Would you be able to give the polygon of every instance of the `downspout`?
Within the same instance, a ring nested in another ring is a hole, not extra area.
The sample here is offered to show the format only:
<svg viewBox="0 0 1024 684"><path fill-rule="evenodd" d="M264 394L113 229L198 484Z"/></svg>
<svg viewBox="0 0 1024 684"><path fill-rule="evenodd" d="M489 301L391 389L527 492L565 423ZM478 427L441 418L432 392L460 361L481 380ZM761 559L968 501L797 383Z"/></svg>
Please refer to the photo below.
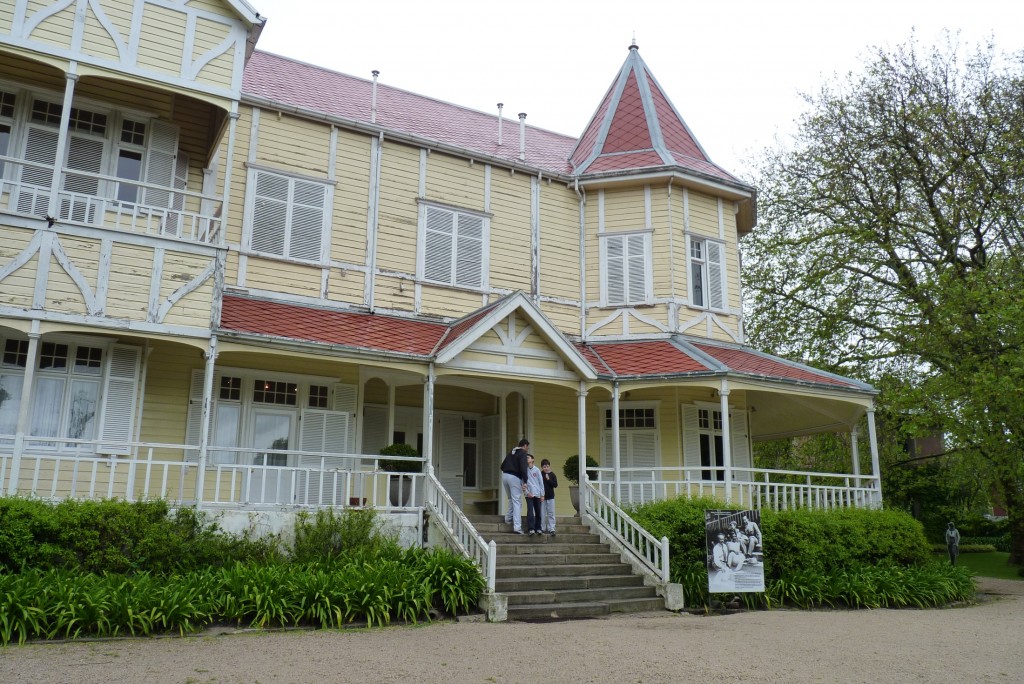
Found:
<svg viewBox="0 0 1024 684"><path fill-rule="evenodd" d="M616 503L621 505L621 469L620 448L619 409L619 381L613 382L612 403L612 430L613 446L612 448L615 484L614 482L615 499ZM585 459L584 454L580 457Z"/></svg>
<svg viewBox="0 0 1024 684"><path fill-rule="evenodd" d="M577 481L580 485L578 489L579 505L579 511L582 519L587 512L586 489L584 485L586 478L586 403L587 391L585 382L581 380L579 384L578 395L578 474Z"/></svg>

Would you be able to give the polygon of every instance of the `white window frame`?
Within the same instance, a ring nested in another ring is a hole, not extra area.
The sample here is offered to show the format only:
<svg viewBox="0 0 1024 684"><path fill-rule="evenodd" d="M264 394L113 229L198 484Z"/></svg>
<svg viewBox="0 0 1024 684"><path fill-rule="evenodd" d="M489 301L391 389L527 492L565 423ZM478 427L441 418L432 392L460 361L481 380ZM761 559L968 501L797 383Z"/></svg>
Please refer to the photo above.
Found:
<svg viewBox="0 0 1024 684"><path fill-rule="evenodd" d="M251 253L276 259L321 265L327 264L329 238L331 231L334 181L324 178L316 178L250 164L248 168L244 220L244 247ZM296 194L305 186L322 190L322 203L319 207L320 215L319 240L314 253L308 247L296 244L296 212L300 207L307 210L317 209L317 205L309 202L296 202ZM284 205L283 226L258 226L258 203L262 201ZM268 195L261 197L256 193L261 179L286 185L286 197ZM273 249L265 242L271 238L259 232L280 230L280 249Z"/></svg>
<svg viewBox="0 0 1024 684"><path fill-rule="evenodd" d="M721 405L707 402L692 402L697 411L697 428L698 450L697 456L698 464L701 470L701 481L720 482L724 481L724 457L725 441L731 437L724 432L724 417L721 410ZM701 461L701 455L699 449L700 435L708 435L710 451L709 449L710 463L706 467ZM703 428L700 424L701 412L707 412L708 426ZM717 449L715 437L720 437L722 442L721 454ZM723 461L723 465L718 465L719 461ZM705 478L705 469L709 475ZM718 423L716 428L716 415Z"/></svg>
<svg viewBox="0 0 1024 684"><path fill-rule="evenodd" d="M420 201L418 216L417 257L417 278L420 282L485 292L489 286L490 217L486 213ZM479 266L479 278L475 281L466 278L464 272L460 278L460 256L464 258L463 262ZM480 239L468 234L472 227L461 228L461 217L466 217L467 222L480 221ZM443 240L445 234L450 235L450 245L446 251L435 240ZM428 240L434 247L434 260L439 263L429 266L427 262L431 255L428 247ZM448 276L444 278L438 277L435 272L447 268ZM449 221L450 232L444 232L445 218ZM473 253L472 248L478 243L480 253ZM509 268L520 269L519 264L512 264Z"/></svg>
<svg viewBox="0 0 1024 684"><path fill-rule="evenodd" d="M654 436L655 462L655 468L661 463L660 442L660 401L620 401L618 407L620 413L627 410L634 409L652 410L654 421L654 427L624 427L620 425L619 430L620 439L626 436L629 453L625 454L620 454L624 459L622 467L631 467L633 456L631 448L632 444L628 434L648 433ZM613 432L613 427L607 425L612 406L612 402L599 402L598 406L601 432L601 445L606 444ZM611 458L610 452L607 456Z"/></svg>
<svg viewBox="0 0 1024 684"><path fill-rule="evenodd" d="M650 230L599 234L601 269L601 306L649 305L653 300L653 277L652 239ZM621 293L618 285L611 282L612 264L617 261L622 276ZM611 245L616 242L621 243L620 255L610 255ZM639 274L629 267L639 265L641 257L643 273ZM643 255L636 254L634 250L639 245ZM641 297L634 296L641 287L643 292ZM634 280L639 277L644 281L638 285Z"/></svg>
<svg viewBox="0 0 1024 684"><path fill-rule="evenodd" d="M726 261L726 245L722 241L690 235L687 239L687 270L689 286L689 298L690 306L701 309L726 311L728 300ZM713 286L717 280L718 287L717 294ZM718 262L712 258L717 251ZM698 293L698 280L701 286ZM699 248L699 255L695 252Z"/></svg>

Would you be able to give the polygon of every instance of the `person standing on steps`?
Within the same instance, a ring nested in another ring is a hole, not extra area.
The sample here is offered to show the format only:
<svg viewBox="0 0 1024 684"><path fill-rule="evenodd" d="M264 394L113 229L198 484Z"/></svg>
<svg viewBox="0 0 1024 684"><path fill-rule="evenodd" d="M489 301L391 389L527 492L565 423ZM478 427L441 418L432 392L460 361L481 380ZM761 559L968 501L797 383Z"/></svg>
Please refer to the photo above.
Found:
<svg viewBox="0 0 1024 684"><path fill-rule="evenodd" d="M542 535L542 513L545 489L541 471L535 464L535 459L532 454L528 454L528 475L525 492L527 505L527 527L530 535Z"/></svg>
<svg viewBox="0 0 1024 684"><path fill-rule="evenodd" d="M555 529L556 521L554 489L558 487L557 477L551 470L551 465L549 459L542 459L541 463L541 467L544 484L543 517L542 528L543 532L554 537L556 533Z"/></svg>
<svg viewBox="0 0 1024 684"><path fill-rule="evenodd" d="M510 451L501 464L502 484L508 500L508 508L505 515L505 523L512 523L514 534L525 534L522 530L522 499L525 492L528 473L528 449L530 442L525 438L520 440L518 445Z"/></svg>

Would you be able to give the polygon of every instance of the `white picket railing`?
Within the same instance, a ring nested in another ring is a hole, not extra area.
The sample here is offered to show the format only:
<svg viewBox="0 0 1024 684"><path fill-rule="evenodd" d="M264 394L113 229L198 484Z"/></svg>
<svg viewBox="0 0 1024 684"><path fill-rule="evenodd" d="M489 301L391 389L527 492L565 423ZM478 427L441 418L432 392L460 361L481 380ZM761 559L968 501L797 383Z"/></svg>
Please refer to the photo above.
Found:
<svg viewBox="0 0 1024 684"><path fill-rule="evenodd" d="M585 491L586 500L585 509L586 513L600 529L617 540L624 549L639 562L660 578L662 582L669 582L669 542L666 536L659 540L644 529L608 497L587 480L581 488L581 502Z"/></svg>
<svg viewBox="0 0 1024 684"><path fill-rule="evenodd" d="M494 593L496 571L496 546L494 541L487 542L476 530L460 508L454 501L434 474L430 467L425 480L425 496L426 508L440 523L439 527L454 547L464 555L476 562L486 581L486 592Z"/></svg>
<svg viewBox="0 0 1024 684"><path fill-rule="evenodd" d="M881 506L880 486L873 476L748 468L732 468L732 483L728 487L724 480L724 469L715 467L661 467L657 468L620 468L621 483L616 487L613 468L597 468L598 478L592 484L605 496L622 504L633 505L679 497L709 497L731 502L746 508L781 510L804 508L829 510L848 507L869 508Z"/></svg>

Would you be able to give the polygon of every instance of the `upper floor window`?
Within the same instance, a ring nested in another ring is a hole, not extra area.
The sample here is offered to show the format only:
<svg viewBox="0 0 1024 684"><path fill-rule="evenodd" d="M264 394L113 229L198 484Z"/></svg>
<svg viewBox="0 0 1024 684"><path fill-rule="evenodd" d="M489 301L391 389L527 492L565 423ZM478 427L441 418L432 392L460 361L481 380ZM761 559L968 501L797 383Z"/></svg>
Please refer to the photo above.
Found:
<svg viewBox="0 0 1024 684"><path fill-rule="evenodd" d="M726 283L724 263L724 246L716 241L691 237L689 243L689 267L691 304L697 307L717 309L724 309L726 302Z"/></svg>
<svg viewBox="0 0 1024 684"><path fill-rule="evenodd" d="M624 234L601 234L601 290L603 304L607 305L640 304L647 303L652 300L651 268L651 244L649 232Z"/></svg>
<svg viewBox="0 0 1024 684"><path fill-rule="evenodd" d="M251 168L249 176L246 222L250 229L249 247L252 251L278 257L317 262L324 260L324 244L329 225L330 192L327 182L294 177L261 169Z"/></svg>
<svg viewBox="0 0 1024 684"><path fill-rule="evenodd" d="M489 219L482 215L424 204L421 208L419 237L420 253L418 261L420 278L433 283L478 289L487 287Z"/></svg>

